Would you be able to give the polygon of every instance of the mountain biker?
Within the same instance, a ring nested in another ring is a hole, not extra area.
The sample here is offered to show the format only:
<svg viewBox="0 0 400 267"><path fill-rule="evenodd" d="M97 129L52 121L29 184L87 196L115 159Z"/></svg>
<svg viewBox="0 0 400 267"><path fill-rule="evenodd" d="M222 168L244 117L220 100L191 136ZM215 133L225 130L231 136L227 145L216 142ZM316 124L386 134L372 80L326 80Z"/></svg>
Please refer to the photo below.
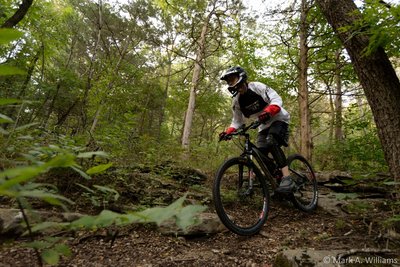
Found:
<svg viewBox="0 0 400 267"><path fill-rule="evenodd" d="M289 193L293 191L295 185L293 180L290 175L287 164L287 160L280 146L287 146L288 138L288 124L290 119L290 115L282 106L282 100L275 90L260 82L247 82L247 72L240 66L230 67L223 75L219 78L227 82L229 91L232 95L233 99L232 103L233 113L233 117L231 125L224 132L220 133L220 140L228 140L227 135L234 132L243 124L244 118L258 118L260 122L264 122L258 128L257 146L265 155L269 151L272 155L278 167L282 169L283 177L276 191L283 193Z"/></svg>

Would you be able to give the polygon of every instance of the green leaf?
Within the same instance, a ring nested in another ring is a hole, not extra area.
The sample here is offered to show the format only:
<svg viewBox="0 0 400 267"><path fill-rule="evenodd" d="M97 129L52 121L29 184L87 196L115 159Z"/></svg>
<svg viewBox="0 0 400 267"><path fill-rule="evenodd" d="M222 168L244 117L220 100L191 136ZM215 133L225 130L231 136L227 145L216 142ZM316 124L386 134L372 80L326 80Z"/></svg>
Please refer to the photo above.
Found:
<svg viewBox="0 0 400 267"><path fill-rule="evenodd" d="M47 222L44 222L34 225L31 229L32 232L37 232L45 230L50 228L53 229L58 229L62 227L63 225L63 224L56 222L51 222L45 221ZM28 231L24 233L24 235L28 234Z"/></svg>
<svg viewBox="0 0 400 267"><path fill-rule="evenodd" d="M87 191L92 194L95 194L95 191L79 183L76 183L77 185L81 187Z"/></svg>
<svg viewBox="0 0 400 267"><path fill-rule="evenodd" d="M111 163L107 163L109 164L103 164L95 166L87 170L86 173L90 175L103 172L109 168L114 164Z"/></svg>
<svg viewBox="0 0 400 267"><path fill-rule="evenodd" d="M44 241L34 241L32 242L31 242L23 244L24 247L26 247L38 249L42 249L49 248L52 244L50 242Z"/></svg>
<svg viewBox="0 0 400 267"><path fill-rule="evenodd" d="M19 167L11 169L6 170L2 172L0 172L0 179L5 179L6 177L10 180L6 180L4 183L0 184L0 190L8 189L9 188L15 185L20 183L25 182L35 177L44 171L46 169L42 166L28 166L26 167Z"/></svg>
<svg viewBox="0 0 400 267"><path fill-rule="evenodd" d="M69 226L71 229L88 228L93 228L95 224L95 217L93 216L84 216L72 222L71 223Z"/></svg>
<svg viewBox="0 0 400 267"><path fill-rule="evenodd" d="M93 152L89 152L79 153L77 156L77 158L90 158L94 156L98 156L102 157L107 158L109 157L107 153L102 151L95 151Z"/></svg>
<svg viewBox="0 0 400 267"><path fill-rule="evenodd" d="M44 164L44 166L49 168L54 167L73 167L77 165L74 160L75 158L75 156L71 154L60 154L53 158L49 161Z"/></svg>
<svg viewBox="0 0 400 267"><path fill-rule="evenodd" d="M4 135L8 135L10 133L4 129L5 128L0 127L0 133Z"/></svg>
<svg viewBox="0 0 400 267"><path fill-rule="evenodd" d="M36 198L41 199L53 205L63 206L63 202L66 202L70 204L73 204L74 202L63 196L46 192L45 192L41 190L33 190L29 191L23 191L19 192L18 196L25 197Z"/></svg>
<svg viewBox="0 0 400 267"><path fill-rule="evenodd" d="M394 215L394 216L386 220L388 222L400 222L400 215Z"/></svg>
<svg viewBox="0 0 400 267"><path fill-rule="evenodd" d="M10 123L14 122L13 119L12 119L9 117L5 115L0 113L0 123Z"/></svg>
<svg viewBox="0 0 400 267"><path fill-rule="evenodd" d="M3 64L1 64L0 67L0 76L13 75L22 75L26 74L26 72L16 67Z"/></svg>
<svg viewBox="0 0 400 267"><path fill-rule="evenodd" d="M176 221L176 225L180 228L184 230L188 228L187 227L199 224L201 222L198 218L197 215L201 212L205 210L206 208L205 206L197 205L190 205L185 207L181 210L181 211L177 216Z"/></svg>
<svg viewBox="0 0 400 267"><path fill-rule="evenodd" d="M400 184L400 182L392 181L386 181L388 182L383 182L383 184L391 186L398 185Z"/></svg>
<svg viewBox="0 0 400 267"><path fill-rule="evenodd" d="M77 172L84 178L88 180L93 179L83 171L77 167L74 166L70 167Z"/></svg>
<svg viewBox="0 0 400 267"><path fill-rule="evenodd" d="M158 225L167 220L178 214L183 207L183 203L186 198L185 196L180 198L170 205L166 207L162 208L163 207L156 207L148 209L138 213L142 216L146 218L146 221L150 222L154 222Z"/></svg>
<svg viewBox="0 0 400 267"><path fill-rule="evenodd" d="M95 220L96 225L99 226L104 227L112 225L116 219L120 216L120 214L107 210L103 210L97 217Z"/></svg>
<svg viewBox="0 0 400 267"><path fill-rule="evenodd" d="M338 201L339 200L355 199L360 196L356 193L336 193L335 195Z"/></svg>
<svg viewBox="0 0 400 267"><path fill-rule="evenodd" d="M0 45L6 44L18 39L23 36L23 33L15 29L5 28L0 28Z"/></svg>
<svg viewBox="0 0 400 267"><path fill-rule="evenodd" d="M40 123L32 123L24 125L23 125L19 127L16 128L15 131L21 131L31 127L34 126L38 125Z"/></svg>
<svg viewBox="0 0 400 267"><path fill-rule="evenodd" d="M44 262L45 262L51 265L55 265L58 264L60 256L58 252L56 250L52 249L47 249L42 251L41 256Z"/></svg>
<svg viewBox="0 0 400 267"><path fill-rule="evenodd" d="M54 250L58 252L58 253L62 255L67 256L67 257L72 255L72 253L70 249L67 245L63 244L57 244L54 246Z"/></svg>
<svg viewBox="0 0 400 267"><path fill-rule="evenodd" d="M105 186L95 185L92 186L104 193L112 193L114 196L114 201L117 201L120 195L116 190Z"/></svg>
<svg viewBox="0 0 400 267"><path fill-rule="evenodd" d="M111 225L117 220L119 216L122 216L120 214L107 210L103 210L99 215L95 216L84 216L74 221L69 226L73 229L83 228L87 228L106 227Z"/></svg>
<svg viewBox="0 0 400 267"><path fill-rule="evenodd" d="M9 98L0 98L0 106L13 104L17 104L22 103L22 100L15 99Z"/></svg>

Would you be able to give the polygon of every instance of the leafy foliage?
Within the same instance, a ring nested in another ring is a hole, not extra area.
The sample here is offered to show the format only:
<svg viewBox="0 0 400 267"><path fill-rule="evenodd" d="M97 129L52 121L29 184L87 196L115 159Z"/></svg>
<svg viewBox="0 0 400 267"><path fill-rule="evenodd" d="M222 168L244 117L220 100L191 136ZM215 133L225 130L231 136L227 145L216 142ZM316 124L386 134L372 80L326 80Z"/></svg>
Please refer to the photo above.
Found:
<svg viewBox="0 0 400 267"><path fill-rule="evenodd" d="M94 206L105 209L122 196L112 185L96 183L92 177L122 165L153 164L171 160L202 169L210 173L227 157L238 153L237 142L217 143L217 134L229 125L231 117L231 100L219 78L221 71L231 65L242 65L248 72L251 81L262 81L278 91L291 115L291 145L288 153L296 148L300 132L297 102L298 27L299 18L295 5L268 10L268 15L257 17L246 9L241 1L151 1L137 0L117 5L112 1L100 1L100 5L90 0L36 0L20 24L14 29L0 29L0 195L18 202L23 210L32 208L31 202L41 201L65 209L74 202L59 193L61 188L78 185L79 193ZM354 171L387 171L386 165L370 109L364 108L365 98L357 89L358 84L347 55L315 6L311 6L307 20L311 26L308 38L311 99L310 106L314 139L314 165L319 169L340 169ZM152 222L157 224L173 219L182 230L198 222L196 214L205 208L197 205L184 206L185 196L166 207L155 207L139 212L124 214L103 210L98 216L86 216L70 223L44 222L31 226L27 233L44 232L49 229L93 229L115 225ZM371 42L364 52L368 54L382 46L393 57L399 57L399 5L386 6L377 0L368 0L363 6L363 19L353 26L370 37ZM214 15L210 20L198 88L189 155L180 146L198 40L205 17L212 9ZM60 257L72 254L62 239L45 237L27 244L41 253L41 259L48 264L58 264ZM343 131L345 135L344 140L334 140L332 134L336 121L333 117L337 111L333 108L335 79L339 72L343 86L345 99ZM16 4L8 0L0 0L0 24L15 11ZM58 174L69 175L69 170L78 176L73 179L60 179ZM347 199L355 195L347 194L336 197ZM65 187L58 187L60 182L68 183Z"/></svg>

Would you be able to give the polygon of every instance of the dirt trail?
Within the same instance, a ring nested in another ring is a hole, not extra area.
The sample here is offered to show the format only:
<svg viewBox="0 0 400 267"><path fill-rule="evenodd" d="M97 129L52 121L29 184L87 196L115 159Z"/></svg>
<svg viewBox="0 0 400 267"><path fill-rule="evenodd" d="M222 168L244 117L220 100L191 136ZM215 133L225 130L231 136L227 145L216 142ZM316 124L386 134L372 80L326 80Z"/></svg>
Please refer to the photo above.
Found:
<svg viewBox="0 0 400 267"><path fill-rule="evenodd" d="M378 249L387 248L400 253L400 238L388 235L388 229L382 228L382 221L393 216L393 210L385 198L366 206L357 202L347 208L334 202L328 197L326 201L332 204L334 209L339 208L341 212L335 215L328 208L329 213L321 208L310 214L299 211L288 202L272 201L268 220L259 234L251 237L242 237L227 231L212 235L189 237L161 235L153 225L138 225L120 229L113 243L105 230L93 232L64 233L72 250L72 256L61 260L59 266L230 266L272 266L276 255L284 249L312 248L318 250L344 250L370 248ZM109 174L98 178L104 185L116 180L115 188L120 192L119 206L123 206L130 201L144 200L148 203L170 202L185 193L187 188L191 188L190 197L208 204L212 212L211 195L210 197L212 179L191 170L190 174L181 175L184 170L164 167L157 171L129 169ZM2 244L0 248L0 266L38 266L34 250L20 247L22 239L12 244ZM67 196L79 203L75 208L83 213L90 213L90 203L85 203L80 193L76 195ZM188 186L186 181L181 179L186 177L196 177L195 182L203 184L200 186ZM326 195L331 190L320 186L320 196ZM394 232L398 235L399 229ZM334 185L338 185L336 179Z"/></svg>
<svg viewBox="0 0 400 267"><path fill-rule="evenodd" d="M191 237L163 236L153 226L137 226L126 229L122 229L112 245L103 231L71 237L70 244L74 255L61 261L60 266L218 266L271 266L276 255L282 248L346 249L372 247L381 247L385 245L383 241L368 235L368 228L361 219L349 219L343 220L327 213L320 209L312 214L307 214L295 209L287 203L273 201L272 206L268 220L260 234L250 237L237 236L229 231L209 236ZM37 262L33 251L29 249L3 245L0 254L0 266L35 266Z"/></svg>

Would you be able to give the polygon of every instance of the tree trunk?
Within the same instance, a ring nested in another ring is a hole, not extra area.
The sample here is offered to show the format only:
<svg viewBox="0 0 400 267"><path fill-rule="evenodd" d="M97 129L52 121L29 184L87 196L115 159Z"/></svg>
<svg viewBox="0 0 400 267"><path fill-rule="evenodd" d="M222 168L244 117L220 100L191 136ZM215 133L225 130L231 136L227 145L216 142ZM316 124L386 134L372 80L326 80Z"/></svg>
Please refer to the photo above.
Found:
<svg viewBox="0 0 400 267"><path fill-rule="evenodd" d="M311 136L311 122L309 106L309 95L307 82L308 80L307 69L308 71L308 51L309 49L307 44L308 30L309 26L307 22L307 18L308 8L307 0L302 0L301 8L300 27L299 35L300 39L299 46L300 44L299 75L299 97L298 97L300 113L300 152L306 159L311 160L311 149L312 145Z"/></svg>
<svg viewBox="0 0 400 267"><path fill-rule="evenodd" d="M168 98L168 94L171 76L172 70L172 62L171 55L168 51L168 62L166 78L166 83L164 89L163 96L160 108L158 124L158 132L157 136L158 136L157 140L160 140L161 136L161 131L162 125L164 121L165 117L165 109L167 102Z"/></svg>
<svg viewBox="0 0 400 267"><path fill-rule="evenodd" d="M358 29L343 31L343 28L350 26L358 22L362 15L352 0L316 0L323 13L346 48L352 61L355 70L372 110L387 163L388 163L391 174L396 180L400 180L400 82L392 66L386 53L381 47L367 56L363 52L370 42L369 37Z"/></svg>
<svg viewBox="0 0 400 267"><path fill-rule="evenodd" d="M31 6L33 2L33 0L23 0L21 5L20 5L18 10L14 13L14 15L5 21L1 27L2 28L12 28L16 26L24 17L28 11Z"/></svg>
<svg viewBox="0 0 400 267"><path fill-rule="evenodd" d="M334 104L333 95L332 88L331 90L330 83L329 85L327 81L326 84L326 85L328 89L329 99L330 114L329 131L329 145L331 145L333 140L333 136L335 124L335 116L336 118Z"/></svg>
<svg viewBox="0 0 400 267"><path fill-rule="evenodd" d="M213 13L211 11L205 20L203 25L198 45L197 53L192 79L191 88L188 106L186 113L182 139L182 147L189 150L190 141L190 137L193 119L194 115L196 94L200 78L201 70L201 66L204 56L205 49L206 35L211 17Z"/></svg>
<svg viewBox="0 0 400 267"><path fill-rule="evenodd" d="M336 51L335 65L336 63L335 74L336 91L335 96L335 140L337 141L341 141L343 140L342 117L342 89L341 68L341 61L340 63L341 50Z"/></svg>
<svg viewBox="0 0 400 267"><path fill-rule="evenodd" d="M56 100L57 100L61 86L62 78L63 77L59 78L56 86L56 90L53 96L52 96L50 104L45 116L41 124L44 128L47 128L47 125L50 117L53 112ZM72 59L75 45L77 40L77 36L75 35L72 39L71 43L71 47L67 62L66 61L65 69L68 69ZM36 112L38 116L39 115L41 111L45 107L47 102L50 97L50 91L49 94L41 106L38 112Z"/></svg>
<svg viewBox="0 0 400 267"><path fill-rule="evenodd" d="M26 78L25 79L20 91L17 97L19 99L23 98L25 95L27 87L28 89L29 82L30 82L35 68L41 52L41 51L42 50L38 51L34 57L32 62L30 66L29 67Z"/></svg>
<svg viewBox="0 0 400 267"><path fill-rule="evenodd" d="M87 117L87 110L89 93L92 87L92 82L94 74L95 68L94 69L95 62L97 58L97 53L100 46L101 37L103 21L102 18L102 0L99 0L98 7L98 27L97 38L92 56L91 56L88 75L86 84L82 101L81 112L81 130L84 130L86 127L88 118Z"/></svg>
<svg viewBox="0 0 400 267"><path fill-rule="evenodd" d="M127 53L129 45L129 41L127 41L124 46L121 53L118 61L115 67L111 81L108 84L104 95L101 99L97 108L90 130L91 138L92 138L100 116L102 111L103 106L105 103L109 93L113 87L115 81L118 76L118 75L120 68L122 62Z"/></svg>

